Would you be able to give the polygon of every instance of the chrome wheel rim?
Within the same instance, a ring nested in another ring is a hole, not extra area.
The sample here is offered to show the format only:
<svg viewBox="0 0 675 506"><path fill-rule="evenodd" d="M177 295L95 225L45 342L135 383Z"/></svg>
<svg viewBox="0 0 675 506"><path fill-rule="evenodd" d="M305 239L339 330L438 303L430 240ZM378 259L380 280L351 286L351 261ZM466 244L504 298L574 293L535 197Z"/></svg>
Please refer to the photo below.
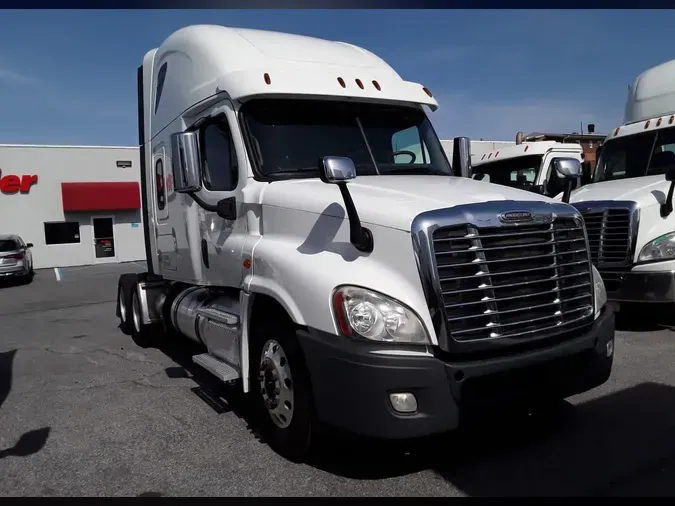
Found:
<svg viewBox="0 0 675 506"><path fill-rule="evenodd" d="M273 422L280 428L286 428L291 424L294 408L294 392L291 372L287 357L281 345L276 340L268 340L263 347L259 367L259 382L261 395L266 408Z"/></svg>

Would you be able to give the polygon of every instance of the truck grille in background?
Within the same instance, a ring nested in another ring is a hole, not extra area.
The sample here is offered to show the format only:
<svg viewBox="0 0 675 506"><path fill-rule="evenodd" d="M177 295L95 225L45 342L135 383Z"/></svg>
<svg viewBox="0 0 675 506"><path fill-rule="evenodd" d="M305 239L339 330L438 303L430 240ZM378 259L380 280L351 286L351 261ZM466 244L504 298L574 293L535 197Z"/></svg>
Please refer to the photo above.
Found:
<svg viewBox="0 0 675 506"><path fill-rule="evenodd" d="M598 266L605 264L615 264L624 265L630 263L630 211L626 209L609 209L599 212L581 211L583 216L586 226L592 262Z"/></svg>
<svg viewBox="0 0 675 506"><path fill-rule="evenodd" d="M631 210L623 208L613 208L599 211L581 210L586 226L590 252L593 264L598 268L605 283L607 292L615 292L620 289L623 275L632 261L632 256L630 236L631 226Z"/></svg>
<svg viewBox="0 0 675 506"><path fill-rule="evenodd" d="M583 227L571 218L559 218L551 224L541 224L512 227L479 228L469 225L442 227L433 232L433 248L447 322L447 330L452 339L459 342L501 338L530 339L561 332L591 321L593 312L592 278Z"/></svg>

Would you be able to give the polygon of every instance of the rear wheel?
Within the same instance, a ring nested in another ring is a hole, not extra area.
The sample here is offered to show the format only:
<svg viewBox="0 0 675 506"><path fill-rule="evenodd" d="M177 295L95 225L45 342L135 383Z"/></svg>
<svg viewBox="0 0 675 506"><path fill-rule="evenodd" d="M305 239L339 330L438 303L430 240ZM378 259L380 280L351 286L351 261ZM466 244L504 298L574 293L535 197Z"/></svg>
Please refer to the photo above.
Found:
<svg viewBox="0 0 675 506"><path fill-rule="evenodd" d="M260 422L262 435L269 446L287 459L297 462L306 460L310 450L316 425L313 407L309 377L292 325L280 325L271 318L264 323L260 323L253 336L250 370L250 376L257 417Z"/></svg>
<svg viewBox="0 0 675 506"><path fill-rule="evenodd" d="M143 348L150 347L153 343L154 339L153 330L151 326L143 324L140 301L137 288L135 285L132 290L130 311L131 315L131 332L132 338L137 345Z"/></svg>
<svg viewBox="0 0 675 506"><path fill-rule="evenodd" d="M117 303L120 322L119 327L124 334L131 335L132 331L131 310L130 311L131 301L131 293L133 286L132 280L130 279L128 275L123 275L120 279L118 283Z"/></svg>

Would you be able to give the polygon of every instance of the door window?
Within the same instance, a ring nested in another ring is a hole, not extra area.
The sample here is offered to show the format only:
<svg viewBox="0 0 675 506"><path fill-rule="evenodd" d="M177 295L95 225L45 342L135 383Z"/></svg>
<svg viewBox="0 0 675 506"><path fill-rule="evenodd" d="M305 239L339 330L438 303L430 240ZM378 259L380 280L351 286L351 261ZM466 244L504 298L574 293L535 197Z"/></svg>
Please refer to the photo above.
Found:
<svg viewBox="0 0 675 506"><path fill-rule="evenodd" d="M113 218L105 217L107 218L93 218L93 233L94 237L96 258L108 258L115 257L114 231Z"/></svg>

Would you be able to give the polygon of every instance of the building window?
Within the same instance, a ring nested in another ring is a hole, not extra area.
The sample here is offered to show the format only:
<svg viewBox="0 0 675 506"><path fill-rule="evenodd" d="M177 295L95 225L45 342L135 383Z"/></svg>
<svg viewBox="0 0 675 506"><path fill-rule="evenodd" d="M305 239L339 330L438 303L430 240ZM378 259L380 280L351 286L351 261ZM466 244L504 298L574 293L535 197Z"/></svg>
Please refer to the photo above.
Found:
<svg viewBox="0 0 675 506"><path fill-rule="evenodd" d="M211 123L202 132L202 151L204 163L203 180L205 188L212 191L230 191L236 189L238 181L238 166L235 148L227 124Z"/></svg>
<svg viewBox="0 0 675 506"><path fill-rule="evenodd" d="M156 191L157 205L159 210L164 210L166 203L166 196L165 192L163 162L161 158L156 161Z"/></svg>
<svg viewBox="0 0 675 506"><path fill-rule="evenodd" d="M75 221L75 222L44 222L45 238L45 242L47 245L80 243L80 227L79 222Z"/></svg>

